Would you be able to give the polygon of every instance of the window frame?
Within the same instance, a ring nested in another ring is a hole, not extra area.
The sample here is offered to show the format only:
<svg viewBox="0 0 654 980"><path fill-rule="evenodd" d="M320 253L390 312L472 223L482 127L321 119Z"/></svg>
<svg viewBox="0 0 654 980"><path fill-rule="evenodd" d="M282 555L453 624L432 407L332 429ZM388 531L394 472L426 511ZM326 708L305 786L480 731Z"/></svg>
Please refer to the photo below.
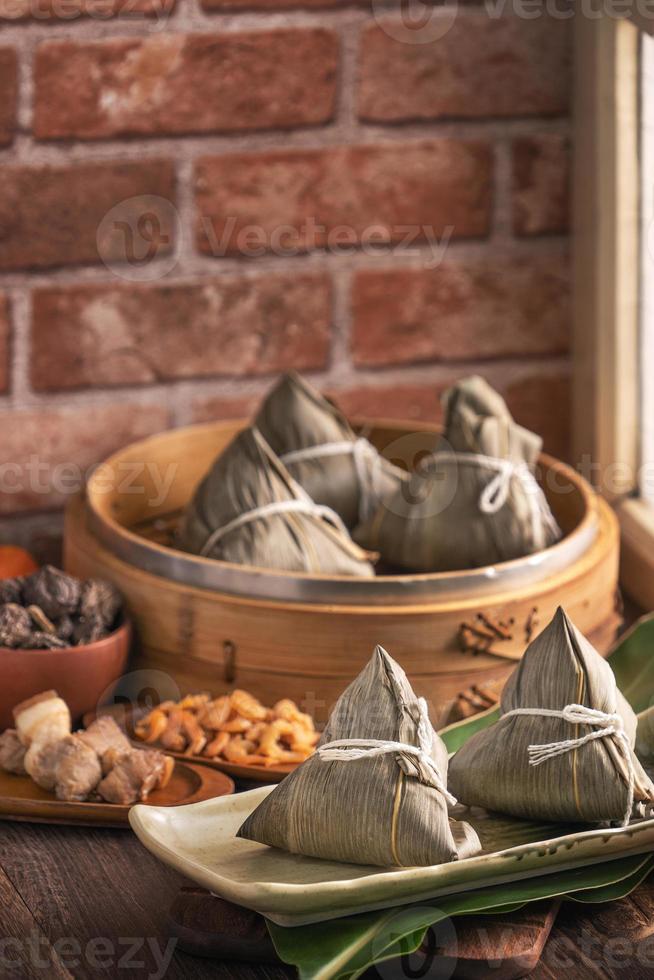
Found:
<svg viewBox="0 0 654 980"><path fill-rule="evenodd" d="M573 269L574 281L573 374L573 454L582 471L589 473L604 496L614 505L621 527L621 583L628 594L643 608L654 609L654 506L639 495L638 480L643 451L640 439L641 399L640 302L641 241L640 188L640 70L639 47L641 28L652 34L654 24L632 13L627 20L606 15L596 18L575 16L575 121Z"/></svg>

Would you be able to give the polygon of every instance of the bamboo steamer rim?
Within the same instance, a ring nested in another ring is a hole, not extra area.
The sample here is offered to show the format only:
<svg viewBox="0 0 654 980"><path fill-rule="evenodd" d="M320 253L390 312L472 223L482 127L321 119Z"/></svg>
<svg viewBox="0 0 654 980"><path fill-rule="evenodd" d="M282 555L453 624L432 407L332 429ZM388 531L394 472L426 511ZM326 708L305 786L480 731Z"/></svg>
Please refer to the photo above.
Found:
<svg viewBox="0 0 654 980"><path fill-rule="evenodd" d="M589 548L574 562L538 582L520 582L518 587L504 592L500 590L481 596L475 593L467 593L457 596L436 593L429 596L418 596L376 604L287 600L273 600L248 594L226 594L169 578L165 580L120 558L93 535L90 526L87 502L82 494L71 498L66 510L66 542L68 547L79 540L80 531L93 549L94 554L102 554L103 560L111 562L112 571L122 574L127 570L161 590L165 588L168 598L180 603L189 597L198 602L206 599L242 609L245 614L249 609L282 611L298 613L347 616L355 623L358 618L364 620L373 614L382 618L429 616L456 609L458 614L478 611L481 603L485 607L526 602L537 604L546 596L554 596L558 605L565 601L565 591L612 555L617 555L619 542L619 526L613 509L602 499L598 500L598 532ZM120 586L120 579L109 574L110 579ZM476 661L484 660L484 654L475 654Z"/></svg>
<svg viewBox="0 0 654 980"><path fill-rule="evenodd" d="M592 546L599 532L599 498L584 478L571 467L547 454L540 453L539 464L548 471L553 470L581 499L583 515L575 527L558 542L546 549L525 557L475 569L444 572L377 576L371 579L321 574L306 574L241 565L189 554L152 541L128 528L117 520L113 512L114 495L100 490L98 473L117 467L130 457L138 456L141 461L154 457L158 446L210 432L233 435L250 424L248 420L222 420L172 429L137 441L109 456L89 478L86 489L87 521L90 530L115 556L146 572L186 585L236 596L278 601L374 605L388 602L418 605L427 600L478 597L497 594L543 580L559 572L581 558ZM439 428L425 423L384 420L360 420L352 423L356 427L382 429L401 434L411 431L438 434Z"/></svg>

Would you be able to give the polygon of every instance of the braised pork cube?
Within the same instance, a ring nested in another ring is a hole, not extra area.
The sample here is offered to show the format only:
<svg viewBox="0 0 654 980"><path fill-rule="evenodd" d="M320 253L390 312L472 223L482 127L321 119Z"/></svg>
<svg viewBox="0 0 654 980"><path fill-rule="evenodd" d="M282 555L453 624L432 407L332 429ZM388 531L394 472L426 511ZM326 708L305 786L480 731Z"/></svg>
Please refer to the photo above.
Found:
<svg viewBox="0 0 654 980"><path fill-rule="evenodd" d="M121 755L114 756L114 766L100 783L97 789L100 796L107 802L126 805L145 800L153 789L163 788L169 780L174 764L173 759L156 750L131 749Z"/></svg>
<svg viewBox="0 0 654 980"><path fill-rule="evenodd" d="M53 743L63 738L71 732L71 718L69 709L64 700L53 690L49 690L28 699L15 706L13 712L15 727L22 742L29 748L36 743ZM26 770L30 773L30 759L26 759Z"/></svg>
<svg viewBox="0 0 654 980"><path fill-rule="evenodd" d="M66 738L71 736L66 736L65 738L33 743L26 753L25 762L26 771L37 785L46 790L54 790L56 785L56 769L65 746Z"/></svg>
<svg viewBox="0 0 654 980"><path fill-rule="evenodd" d="M8 772L20 775L24 775L26 772L24 765L25 747L21 742L15 729L7 729L0 737L0 768Z"/></svg>
<svg viewBox="0 0 654 980"><path fill-rule="evenodd" d="M55 789L57 797L62 800L71 801L83 801L94 791L103 776L99 758L95 750L82 739L79 734L74 734L64 738L55 772Z"/></svg>
<svg viewBox="0 0 654 980"><path fill-rule="evenodd" d="M110 750L121 755L131 749L129 740L113 718L103 715L98 718L85 730L78 733L81 740L94 750L101 760ZM103 770L108 771L111 766L105 767L103 762Z"/></svg>

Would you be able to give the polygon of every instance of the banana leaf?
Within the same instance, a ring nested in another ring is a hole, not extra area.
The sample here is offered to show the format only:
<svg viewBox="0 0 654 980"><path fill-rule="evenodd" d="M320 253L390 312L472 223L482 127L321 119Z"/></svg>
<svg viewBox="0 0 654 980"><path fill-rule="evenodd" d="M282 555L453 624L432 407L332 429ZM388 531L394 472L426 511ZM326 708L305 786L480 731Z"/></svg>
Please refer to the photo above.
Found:
<svg viewBox="0 0 654 980"><path fill-rule="evenodd" d="M278 954L283 961L296 967L302 980L354 980L374 964L411 953L420 947L428 929L450 917L476 913L497 914L514 910L534 901L557 897L588 903L614 901L630 893L654 868L654 856L637 855L597 865L500 885L438 899L433 902L367 913L313 925L287 928L268 922L268 929ZM654 724L654 613L642 618L619 640L609 658L618 686L639 716L639 724ZM440 734L450 752L456 751L471 735L494 723L500 710L496 708L442 730Z"/></svg>
<svg viewBox="0 0 654 980"><path fill-rule="evenodd" d="M576 870L482 889L477 892L444 897L435 902L369 913L310 926L284 928L268 922L268 928L277 953L283 961L297 967L301 980L353 980L374 964L413 952L419 948L428 929L449 918L479 913L498 914L513 911L531 902L557 897L570 898L585 902L605 902L624 897L640 884L654 867L654 857L641 855Z"/></svg>
<svg viewBox="0 0 654 980"><path fill-rule="evenodd" d="M475 733L484 729L496 722L500 716L500 709L499 705L463 721L453 723L440 731L439 733L447 748L449 753L454 753Z"/></svg>
<svg viewBox="0 0 654 980"><path fill-rule="evenodd" d="M654 704L654 612L642 617L620 638L609 656L610 664L616 678L616 683L637 714L644 712Z"/></svg>
<svg viewBox="0 0 654 980"><path fill-rule="evenodd" d="M654 709L654 612L641 617L617 642L608 658L616 680L617 686L637 714L643 719L650 708ZM454 723L438 731L450 753L457 751L472 735L495 723L499 719L500 710L498 706L463 721Z"/></svg>

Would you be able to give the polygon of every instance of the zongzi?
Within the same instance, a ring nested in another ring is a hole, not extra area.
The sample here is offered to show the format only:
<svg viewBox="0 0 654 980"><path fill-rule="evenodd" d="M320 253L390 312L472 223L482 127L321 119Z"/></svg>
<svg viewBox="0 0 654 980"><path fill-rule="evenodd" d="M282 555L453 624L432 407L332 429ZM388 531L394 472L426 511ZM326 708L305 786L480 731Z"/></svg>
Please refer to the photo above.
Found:
<svg viewBox="0 0 654 980"><path fill-rule="evenodd" d="M351 528L372 516L381 502L394 492L407 479L407 474L380 455L368 440L356 435L341 412L328 400L296 373L290 373L281 378L262 403L254 423L293 476L316 502L328 506L338 513L347 527Z"/></svg>
<svg viewBox="0 0 654 980"><path fill-rule="evenodd" d="M244 822L237 836L303 855L360 864L383 866L413 866L445 863L480 851L480 841L470 825L448 818L448 802L455 802L446 789L448 754L445 746L430 724L425 701L416 697L402 668L379 646L368 664L337 701L314 755L283 780Z"/></svg>
<svg viewBox="0 0 654 980"><path fill-rule="evenodd" d="M462 802L524 818L579 822L629 822L636 802L636 814L654 803L654 786L633 752L637 725L635 714L617 687L615 678L609 665L559 608L551 622L529 645L520 664L507 681L501 699L501 720L471 737L450 761L449 787Z"/></svg>
<svg viewBox="0 0 654 980"><path fill-rule="evenodd" d="M219 457L196 491L184 514L177 541L180 548L189 552L234 563L292 571L372 577L374 573L367 554L354 544L338 516L327 508L317 505L292 478L256 429L246 429L238 435Z"/></svg>
<svg viewBox="0 0 654 980"><path fill-rule="evenodd" d="M404 487L380 505L373 518L353 531L354 539L378 551L387 565L419 572L436 572L475 568L521 557L550 546L561 534L534 473L542 439L514 422L502 398L481 377L472 377L459 383L444 396L446 415L445 435L435 452L425 457Z"/></svg>

